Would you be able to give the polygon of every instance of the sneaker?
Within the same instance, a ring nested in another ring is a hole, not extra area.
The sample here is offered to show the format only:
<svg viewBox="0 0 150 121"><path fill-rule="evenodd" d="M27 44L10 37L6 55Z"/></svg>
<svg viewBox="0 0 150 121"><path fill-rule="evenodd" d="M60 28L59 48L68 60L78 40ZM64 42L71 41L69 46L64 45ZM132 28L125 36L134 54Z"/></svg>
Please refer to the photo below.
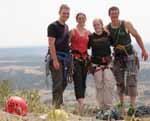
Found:
<svg viewBox="0 0 150 121"><path fill-rule="evenodd" d="M108 121L106 120L111 120L112 118L111 112L113 112L109 109L104 109L106 110L102 110L97 113L96 118L97 119L104 120Z"/></svg>
<svg viewBox="0 0 150 121"><path fill-rule="evenodd" d="M96 115L96 119L98 119L102 120L104 116L104 113L102 109L101 111L99 111Z"/></svg>
<svg viewBox="0 0 150 121"><path fill-rule="evenodd" d="M119 110L114 109L112 110L111 111L111 118L117 120L123 120L124 119L122 115L119 114L121 113L117 111Z"/></svg>
<svg viewBox="0 0 150 121"><path fill-rule="evenodd" d="M135 109L133 105L130 105L127 113L129 117L130 116L133 116L135 112Z"/></svg>
<svg viewBox="0 0 150 121"><path fill-rule="evenodd" d="M109 109L106 109L108 110L105 110L103 116L103 120L111 120L112 117L111 112L113 112Z"/></svg>

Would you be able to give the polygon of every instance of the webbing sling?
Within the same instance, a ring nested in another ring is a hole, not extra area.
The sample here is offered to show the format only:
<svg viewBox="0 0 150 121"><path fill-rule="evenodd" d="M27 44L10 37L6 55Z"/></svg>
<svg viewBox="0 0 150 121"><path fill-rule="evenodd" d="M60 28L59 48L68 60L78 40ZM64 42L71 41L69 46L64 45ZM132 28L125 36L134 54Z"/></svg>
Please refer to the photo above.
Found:
<svg viewBox="0 0 150 121"><path fill-rule="evenodd" d="M71 79L72 78L67 76L73 76L71 75L67 75L68 73L69 68L68 67L69 63L71 65L70 68L73 68L72 65L73 67L72 63L73 59L69 52L68 53L64 52L57 51L59 52L56 52L58 58L63 62L64 66L64 71L63 76L64 80L66 80L70 82L72 81L67 79ZM73 69L69 70L72 71L69 73L73 73Z"/></svg>
<svg viewBox="0 0 150 121"><path fill-rule="evenodd" d="M115 44L114 44L115 46L114 46L114 49L118 49L124 51L127 56L129 55L126 49L126 47L130 46L131 45L131 43L128 44L126 45L119 44L118 40L119 40L119 35L121 30L120 29L121 29L121 27L118 29L118 32L116 31L116 33L115 34L117 34L116 41ZM121 23L124 24L124 23ZM123 21L122 21L123 22Z"/></svg>
<svg viewBox="0 0 150 121"><path fill-rule="evenodd" d="M72 74L73 76L73 63L72 65L73 61L72 56L71 57L70 53L60 52L61 51L57 52L56 53L56 54L58 58L58 59L62 61L64 65L64 69L63 72L64 70L63 76L64 80L68 80L66 81L71 82L73 81ZM50 61L52 61L50 58L49 52L48 54L47 52L45 59L45 73L46 79L45 80L47 88L49 88L50 84L49 83L48 77L50 73L49 66L50 68ZM68 69L68 65L70 64L70 66Z"/></svg>

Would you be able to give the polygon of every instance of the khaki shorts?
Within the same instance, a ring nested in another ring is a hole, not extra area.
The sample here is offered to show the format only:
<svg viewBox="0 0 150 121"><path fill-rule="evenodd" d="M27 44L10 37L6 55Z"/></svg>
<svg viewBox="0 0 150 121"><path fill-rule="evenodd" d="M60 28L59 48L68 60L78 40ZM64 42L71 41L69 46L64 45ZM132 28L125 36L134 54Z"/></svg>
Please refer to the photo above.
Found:
<svg viewBox="0 0 150 121"><path fill-rule="evenodd" d="M117 83L117 87L118 93L120 96L124 94L128 95L129 96L137 96L137 75L139 68L139 62L137 56L133 54L134 55L129 55L126 62L125 65L126 66L121 66L125 64L124 63L119 62L121 61L115 60L114 61L113 70Z"/></svg>

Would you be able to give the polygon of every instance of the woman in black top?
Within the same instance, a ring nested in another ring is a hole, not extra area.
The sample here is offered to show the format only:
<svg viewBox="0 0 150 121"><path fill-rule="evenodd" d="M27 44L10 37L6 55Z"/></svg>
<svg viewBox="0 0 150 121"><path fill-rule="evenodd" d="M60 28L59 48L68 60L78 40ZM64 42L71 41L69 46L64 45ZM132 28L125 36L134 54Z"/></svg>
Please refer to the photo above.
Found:
<svg viewBox="0 0 150 121"><path fill-rule="evenodd" d="M102 20L100 19L95 19L93 22L93 26L95 30L95 32L90 35L89 38L89 43L88 45L90 49L91 47L92 51L92 56L91 60L92 58L92 63L100 65L105 65L109 63L109 61L107 62L103 61L103 59L101 58L108 57L108 59L111 55L111 47L110 49L111 43L111 39L108 34L108 33L104 31L103 26Z"/></svg>
<svg viewBox="0 0 150 121"><path fill-rule="evenodd" d="M110 49L112 42L111 44L111 39L108 34L108 33L104 31L103 26L102 20L100 19L95 19L93 22L93 26L95 30L95 32L90 35L89 38L89 48L93 49L92 50L91 55L92 68L93 66L94 70L93 74L95 82L96 88L96 96L99 108L100 108L103 110L108 109L112 106L113 100L113 92L115 84L114 85L115 80L112 72L110 68L111 58L111 47Z"/></svg>

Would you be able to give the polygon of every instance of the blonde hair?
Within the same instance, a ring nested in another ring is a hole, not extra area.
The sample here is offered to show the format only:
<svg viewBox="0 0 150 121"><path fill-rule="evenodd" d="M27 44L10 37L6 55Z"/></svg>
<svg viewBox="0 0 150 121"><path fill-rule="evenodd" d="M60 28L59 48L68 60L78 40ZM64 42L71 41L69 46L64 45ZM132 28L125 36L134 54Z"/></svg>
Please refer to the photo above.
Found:
<svg viewBox="0 0 150 121"><path fill-rule="evenodd" d="M100 25L101 23L103 27L103 23L102 19L98 18L96 18L93 20L93 24L95 21L99 21L100 23Z"/></svg>
<svg viewBox="0 0 150 121"><path fill-rule="evenodd" d="M70 8L67 4L63 4L60 6L59 13L63 10L61 9L66 9L70 10Z"/></svg>

